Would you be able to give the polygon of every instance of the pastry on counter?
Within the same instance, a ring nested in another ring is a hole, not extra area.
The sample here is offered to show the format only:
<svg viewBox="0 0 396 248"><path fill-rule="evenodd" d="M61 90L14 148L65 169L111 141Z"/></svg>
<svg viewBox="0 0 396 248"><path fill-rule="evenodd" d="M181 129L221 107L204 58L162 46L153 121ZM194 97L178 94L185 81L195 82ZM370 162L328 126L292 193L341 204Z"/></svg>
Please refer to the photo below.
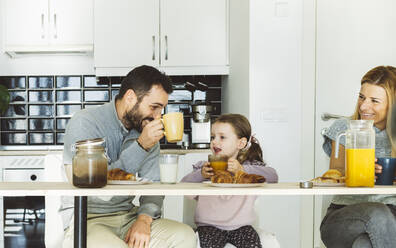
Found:
<svg viewBox="0 0 396 248"><path fill-rule="evenodd" d="M217 170L219 171L215 171L215 173L211 178L212 183L233 183L234 180L230 172L226 171L225 171Z"/></svg>
<svg viewBox="0 0 396 248"><path fill-rule="evenodd" d="M234 183L263 183L267 180L263 176L254 174L249 174L242 171L238 171L234 176Z"/></svg>
<svg viewBox="0 0 396 248"><path fill-rule="evenodd" d="M311 180L312 182L317 183L343 183L345 182L345 178L340 171L339 171L335 169L330 169L324 173L321 177L317 177Z"/></svg>
<svg viewBox="0 0 396 248"><path fill-rule="evenodd" d="M135 181L136 179L135 175L131 173L129 173L121 169L117 168L116 168L108 171L107 176L108 180L130 180Z"/></svg>
<svg viewBox="0 0 396 248"><path fill-rule="evenodd" d="M235 183L239 184L254 183L264 183L266 179L262 176L254 174L249 174L242 171L240 171L233 175L233 174L227 171L223 171L219 170L220 171L215 171L215 175L211 177L212 184L213 183Z"/></svg>

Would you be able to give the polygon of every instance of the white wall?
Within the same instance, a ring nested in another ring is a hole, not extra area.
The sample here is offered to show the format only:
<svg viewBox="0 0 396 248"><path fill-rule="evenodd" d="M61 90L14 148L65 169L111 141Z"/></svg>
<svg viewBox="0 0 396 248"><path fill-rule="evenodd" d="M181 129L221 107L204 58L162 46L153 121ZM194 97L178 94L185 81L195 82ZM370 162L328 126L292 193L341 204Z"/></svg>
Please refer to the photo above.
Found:
<svg viewBox="0 0 396 248"><path fill-rule="evenodd" d="M250 96L250 118L253 128L260 139L266 161L277 170L280 180L284 182L300 180L301 140L301 51L302 5L302 1L268 1L252 0L250 8ZM264 215L260 217L260 223L271 222L265 225L276 232L282 247L288 247L292 248L299 247L300 241L300 196L292 197L262 197L263 205L269 211L264 211Z"/></svg>
<svg viewBox="0 0 396 248"><path fill-rule="evenodd" d="M302 0L291 1L259 0L242 1L232 0L230 5L231 11L230 18L231 22L230 39L230 74L225 85L226 89L224 99L228 99L234 95L234 102L225 101L224 108L229 112L235 112L246 114L248 108L248 117L263 149L265 161L277 170L281 182L299 181L301 172L301 124L302 118L301 93L302 89L301 78ZM296 196L283 197L277 196L273 197L260 197L257 201L259 212L259 222L261 227L269 231L275 232L282 246L293 248L300 247L300 197ZM233 27L232 23L242 23L238 28ZM235 97L240 92L241 98Z"/></svg>
<svg viewBox="0 0 396 248"><path fill-rule="evenodd" d="M316 58L316 0L303 0L302 36L301 59L301 107L301 168L301 176L300 180L305 181L314 178L315 158L315 136L316 132L315 123L315 97L316 91L315 82L316 72L315 68ZM315 196L305 196L300 198L301 200L300 229L300 241L301 247L313 247L314 243L313 241L314 225L314 217L313 213L315 208L314 205Z"/></svg>
<svg viewBox="0 0 396 248"><path fill-rule="evenodd" d="M223 97L222 98L223 103L222 106L222 113L231 113L231 112L243 114L247 116L249 115L249 91L250 87L249 78L249 60L250 56L249 51L249 38L250 40L249 31L250 31L249 24L249 16L250 12L249 7L249 1L243 0L231 0L229 5L230 11L229 37L230 41L229 45L230 49L230 73L228 77L224 77L222 92Z"/></svg>
<svg viewBox="0 0 396 248"><path fill-rule="evenodd" d="M94 67L93 56L72 56L68 55L60 56L38 56L40 55L12 59L3 51L4 37L4 22L3 18L4 14L3 4L3 0L0 0L0 46L1 50L0 55L0 76L13 75L84 75L95 75Z"/></svg>

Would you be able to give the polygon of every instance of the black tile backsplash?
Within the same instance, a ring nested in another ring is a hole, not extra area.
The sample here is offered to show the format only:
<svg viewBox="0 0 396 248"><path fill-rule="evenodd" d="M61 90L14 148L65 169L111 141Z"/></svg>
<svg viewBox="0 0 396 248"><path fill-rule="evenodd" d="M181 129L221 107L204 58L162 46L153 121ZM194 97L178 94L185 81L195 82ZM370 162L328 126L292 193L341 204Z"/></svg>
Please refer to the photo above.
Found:
<svg viewBox="0 0 396 248"><path fill-rule="evenodd" d="M79 76L57 76L56 79L56 88L77 88L77 89L81 88L81 77Z"/></svg>
<svg viewBox="0 0 396 248"><path fill-rule="evenodd" d="M52 103L53 101L53 91L30 91L29 94L29 102L47 102Z"/></svg>
<svg viewBox="0 0 396 248"><path fill-rule="evenodd" d="M51 76L41 76L37 77L37 76L35 77L28 77L28 84L30 89L39 88L53 88L54 84L54 82L53 84L54 78Z"/></svg>
<svg viewBox="0 0 396 248"><path fill-rule="evenodd" d="M11 98L10 105L6 113L0 116L0 145L62 145L66 126L68 121L75 112L85 108L97 107L115 98L121 85L122 77L97 77L90 75L53 76L44 75L42 76L10 76L0 77L0 84L6 86L9 90ZM215 106L212 118L216 118L221 112L221 76L210 76L171 76L174 90L169 97L169 102L163 113L183 111L185 118L185 131L191 138L191 105L199 100ZM169 144L163 138L160 142L162 147L178 147L173 144Z"/></svg>
<svg viewBox="0 0 396 248"><path fill-rule="evenodd" d="M171 95L169 97L169 101L191 101L192 99L192 95L190 91L184 90L175 89Z"/></svg>
<svg viewBox="0 0 396 248"><path fill-rule="evenodd" d="M27 124L26 119L2 119L1 122L1 130L14 131L23 131L27 129Z"/></svg>
<svg viewBox="0 0 396 248"><path fill-rule="evenodd" d="M58 90L56 93L56 101L57 103L68 102L81 102L81 92L78 90Z"/></svg>
<svg viewBox="0 0 396 248"><path fill-rule="evenodd" d="M58 131L57 135L56 139L57 139L56 143L59 144L63 144L64 143L63 138L64 140L64 133L59 133Z"/></svg>
<svg viewBox="0 0 396 248"><path fill-rule="evenodd" d="M89 87L108 87L109 85L109 81L110 81L107 77L106 79L108 80L97 80L97 78L95 77L91 77L85 76L84 79L84 87L88 88Z"/></svg>
<svg viewBox="0 0 396 248"><path fill-rule="evenodd" d="M87 102L109 102L110 99L109 92L108 90L85 90L84 93L84 101Z"/></svg>
<svg viewBox="0 0 396 248"><path fill-rule="evenodd" d="M54 117L54 113L55 113L53 105L29 105L29 117Z"/></svg>
<svg viewBox="0 0 396 248"><path fill-rule="evenodd" d="M55 130L54 120L52 119L36 119L32 118L30 119L29 120L29 130L34 131Z"/></svg>
<svg viewBox="0 0 396 248"><path fill-rule="evenodd" d="M24 91L11 91L9 92L10 94L10 101L11 103L22 102L26 102L27 100L26 92Z"/></svg>
<svg viewBox="0 0 396 248"><path fill-rule="evenodd" d="M26 104L10 104L9 108L7 110L3 116L6 117L22 117L26 116Z"/></svg>
<svg viewBox="0 0 396 248"><path fill-rule="evenodd" d="M26 133L8 133L2 132L1 135L1 143L4 145L27 145L27 140Z"/></svg>
<svg viewBox="0 0 396 248"><path fill-rule="evenodd" d="M71 116L76 112L82 109L81 105L65 105L61 104L63 105L57 105L56 108L56 116L62 116L60 117L67 116Z"/></svg>
<svg viewBox="0 0 396 248"><path fill-rule="evenodd" d="M54 134L52 133L29 133L29 144L36 145L41 145L45 144L46 145L50 145L54 144Z"/></svg>
<svg viewBox="0 0 396 248"><path fill-rule="evenodd" d="M1 84L8 88L9 89L25 89L26 87L26 77L1 77Z"/></svg>

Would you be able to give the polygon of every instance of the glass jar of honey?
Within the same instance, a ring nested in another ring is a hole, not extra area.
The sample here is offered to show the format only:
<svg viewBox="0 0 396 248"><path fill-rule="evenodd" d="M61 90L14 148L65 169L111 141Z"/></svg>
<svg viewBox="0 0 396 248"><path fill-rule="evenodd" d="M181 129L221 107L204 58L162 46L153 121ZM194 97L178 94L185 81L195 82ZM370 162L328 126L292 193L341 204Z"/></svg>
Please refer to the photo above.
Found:
<svg viewBox="0 0 396 248"><path fill-rule="evenodd" d="M106 186L107 182L108 157L107 157L104 145L105 142L103 138L97 138L95 139L91 139L79 141L74 144L73 148L75 151L72 162L73 172L73 185L77 187L88 188L98 188Z"/></svg>

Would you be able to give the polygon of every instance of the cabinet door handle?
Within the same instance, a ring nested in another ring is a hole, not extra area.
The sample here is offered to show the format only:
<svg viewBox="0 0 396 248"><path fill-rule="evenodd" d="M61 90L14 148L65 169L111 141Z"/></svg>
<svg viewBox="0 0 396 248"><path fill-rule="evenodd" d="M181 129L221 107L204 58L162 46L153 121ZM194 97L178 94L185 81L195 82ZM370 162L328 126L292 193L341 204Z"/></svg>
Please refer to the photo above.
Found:
<svg viewBox="0 0 396 248"><path fill-rule="evenodd" d="M44 14L41 14L41 28L42 32L41 37L43 40L45 37L44 22Z"/></svg>
<svg viewBox="0 0 396 248"><path fill-rule="evenodd" d="M165 37L165 60L168 60L168 39L166 34Z"/></svg>
<svg viewBox="0 0 396 248"><path fill-rule="evenodd" d="M152 59L154 62L155 58L155 37L153 34L152 39Z"/></svg>
<svg viewBox="0 0 396 248"><path fill-rule="evenodd" d="M54 14L54 38L57 39L57 16L58 15Z"/></svg>

